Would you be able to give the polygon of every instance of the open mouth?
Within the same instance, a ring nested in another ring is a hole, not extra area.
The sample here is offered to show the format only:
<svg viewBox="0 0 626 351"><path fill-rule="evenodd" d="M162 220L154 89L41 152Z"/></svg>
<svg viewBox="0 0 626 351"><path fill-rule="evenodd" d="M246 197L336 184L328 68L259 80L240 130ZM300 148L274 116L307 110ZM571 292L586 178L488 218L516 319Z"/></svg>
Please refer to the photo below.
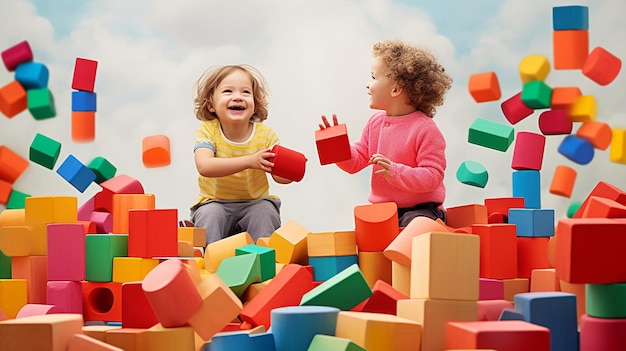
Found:
<svg viewBox="0 0 626 351"><path fill-rule="evenodd" d="M235 106L230 106L229 109L231 110L235 110L240 111L245 110L245 107L243 106L237 105L233 105Z"/></svg>

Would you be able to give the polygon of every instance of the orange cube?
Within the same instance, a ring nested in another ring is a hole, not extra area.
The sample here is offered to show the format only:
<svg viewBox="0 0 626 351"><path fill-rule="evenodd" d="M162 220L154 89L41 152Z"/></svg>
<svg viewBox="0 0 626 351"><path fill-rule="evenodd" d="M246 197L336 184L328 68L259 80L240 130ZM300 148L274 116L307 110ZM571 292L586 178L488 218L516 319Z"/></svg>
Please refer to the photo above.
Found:
<svg viewBox="0 0 626 351"><path fill-rule="evenodd" d="M0 179L1 179L10 183L13 184L17 179L25 170L29 165L29 161L16 153L14 151L3 145L0 145Z"/></svg>
<svg viewBox="0 0 626 351"><path fill-rule="evenodd" d="M579 87L554 87L552 90L551 105L551 109L564 109L569 110L570 106L574 104L578 97L582 95L582 93Z"/></svg>
<svg viewBox="0 0 626 351"><path fill-rule="evenodd" d="M27 96L26 91L21 85L18 81L13 81L0 88L0 111L9 118L13 117L27 108Z"/></svg>
<svg viewBox="0 0 626 351"><path fill-rule="evenodd" d="M469 79L468 86L469 92L476 102L481 103L479 102L495 101L501 99L501 91L498 78L495 72L485 72L471 75Z"/></svg>

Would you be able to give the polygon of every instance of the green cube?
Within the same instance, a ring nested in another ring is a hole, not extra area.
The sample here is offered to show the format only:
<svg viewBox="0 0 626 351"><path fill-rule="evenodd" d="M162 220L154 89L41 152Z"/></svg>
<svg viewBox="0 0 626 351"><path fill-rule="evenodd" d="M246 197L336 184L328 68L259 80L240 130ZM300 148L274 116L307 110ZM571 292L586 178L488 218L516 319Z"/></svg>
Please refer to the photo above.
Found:
<svg viewBox="0 0 626 351"><path fill-rule="evenodd" d="M239 297L241 297L250 284L260 282L260 264L259 255L255 254L244 254L246 255L241 255L224 258L217 269L216 273L231 290Z"/></svg>
<svg viewBox="0 0 626 351"><path fill-rule="evenodd" d="M521 99L524 104L529 107L533 109L545 109L551 107L552 88L547 85L542 81L538 80L534 80L536 81L531 81L524 84L521 94Z"/></svg>
<svg viewBox="0 0 626 351"><path fill-rule="evenodd" d="M32 115L36 120L41 120L51 118L56 116L56 112L53 95L49 88L42 88L40 89L31 89L27 90L27 102L28 108Z"/></svg>
<svg viewBox="0 0 626 351"><path fill-rule="evenodd" d="M113 260L116 257L128 257L128 234L88 234L85 239L86 253L86 280L94 282L112 282Z"/></svg>
<svg viewBox="0 0 626 351"><path fill-rule="evenodd" d="M276 254L275 249L271 248L264 247L252 244L251 244L238 248L236 248L235 253L237 255L252 254L259 254L261 281L264 281L273 278L276 274Z"/></svg>
<svg viewBox="0 0 626 351"><path fill-rule="evenodd" d="M96 178L95 183L99 184L114 177L117 170L115 166L111 164L108 160L103 157L98 156L91 161L88 165L89 169L96 174Z"/></svg>
<svg viewBox="0 0 626 351"><path fill-rule="evenodd" d="M34 162L52 170L54 167L61 151L61 143L39 133L37 133L30 146L29 153L29 159Z"/></svg>
<svg viewBox="0 0 626 351"><path fill-rule="evenodd" d="M25 207L25 199L32 196L28 194L12 189L11 194L10 192L9 198L6 205L6 209L24 209Z"/></svg>
<svg viewBox="0 0 626 351"><path fill-rule="evenodd" d="M474 144L500 151L506 151L514 140L514 128L510 126L478 118L472 123L469 129L468 138L468 142Z"/></svg>

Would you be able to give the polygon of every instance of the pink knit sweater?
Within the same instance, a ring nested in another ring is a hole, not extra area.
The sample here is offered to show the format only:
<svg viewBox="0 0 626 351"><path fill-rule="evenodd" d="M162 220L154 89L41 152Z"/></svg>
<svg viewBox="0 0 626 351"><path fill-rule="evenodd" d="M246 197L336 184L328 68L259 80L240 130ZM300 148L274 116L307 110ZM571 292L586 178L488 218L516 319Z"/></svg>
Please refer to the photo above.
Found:
<svg viewBox="0 0 626 351"><path fill-rule="evenodd" d="M399 208L409 208L421 203L430 202L443 203L445 198L445 187L443 182L446 165L445 149L446 145L444 137L433 120L419 111L403 116L388 116L382 111L372 115L365 126L360 139L351 145L351 159L336 163L340 168L349 173L355 173L368 166L368 161L372 155L378 153L391 160L391 172L388 180L384 175L373 173L382 168L377 165L373 166L371 178L371 192L368 199L371 203L396 202Z"/></svg>

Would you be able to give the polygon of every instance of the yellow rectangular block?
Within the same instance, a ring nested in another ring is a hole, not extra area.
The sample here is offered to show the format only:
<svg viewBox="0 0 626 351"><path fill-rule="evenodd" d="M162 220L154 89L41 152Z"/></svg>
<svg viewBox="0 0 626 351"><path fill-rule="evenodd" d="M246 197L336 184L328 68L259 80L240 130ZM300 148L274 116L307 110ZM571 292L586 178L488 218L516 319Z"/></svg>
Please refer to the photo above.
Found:
<svg viewBox="0 0 626 351"><path fill-rule="evenodd" d="M253 243L253 239L248 232L242 232L220 240L211 243L207 245L205 250L204 265L205 269L212 273L216 272L221 262L225 258L235 256L236 249Z"/></svg>
<svg viewBox="0 0 626 351"><path fill-rule="evenodd" d="M623 164L626 164L626 129L612 128L612 137L610 145L610 153L609 157L611 162Z"/></svg>
<svg viewBox="0 0 626 351"><path fill-rule="evenodd" d="M0 350L6 350L35 351L66 351L70 340L74 334L82 334L83 320L81 314L50 314L46 315L34 316L8 320L0 322Z"/></svg>
<svg viewBox="0 0 626 351"><path fill-rule="evenodd" d="M27 256L32 255L32 231L30 227L21 225L23 226L0 226L0 251L2 251L5 256L13 257L22 256Z"/></svg>
<svg viewBox="0 0 626 351"><path fill-rule="evenodd" d="M445 349L445 331L448 321L478 321L478 304L474 301L435 300L425 299L407 299L403 300L398 300L396 316L412 320L422 325L422 338L421 351L437 351Z"/></svg>
<svg viewBox="0 0 626 351"><path fill-rule="evenodd" d="M412 245L411 278L410 298L417 298L474 301L478 300L479 290L479 269L480 255L479 236L471 234L429 232L413 238Z"/></svg>
<svg viewBox="0 0 626 351"><path fill-rule="evenodd" d="M594 96L590 95L582 95L577 97L574 103L570 106L569 111L570 120L573 122L581 122L592 121L596 119L598 112L598 105L596 100Z"/></svg>
<svg viewBox="0 0 626 351"><path fill-rule="evenodd" d="M349 339L368 351L420 351L421 340L422 336L422 326L416 322L411 320L393 315L378 313L340 311L338 315L335 337Z"/></svg>
<svg viewBox="0 0 626 351"><path fill-rule="evenodd" d="M31 243L32 247L31 252L32 255L47 255L47 224L52 223L77 223L78 201L76 197L66 196L32 196L25 199L25 225L31 228Z"/></svg>
<svg viewBox="0 0 626 351"><path fill-rule="evenodd" d="M178 241L186 241L191 243L195 247L206 247L206 228L190 227L178 227Z"/></svg>
<svg viewBox="0 0 626 351"><path fill-rule="evenodd" d="M358 261L359 267L370 288L373 287L377 280L382 280L390 284L392 283L392 262L386 257L382 251L376 252L367 252L363 251L358 253Z"/></svg>
<svg viewBox="0 0 626 351"><path fill-rule="evenodd" d="M356 233L355 231L340 231L338 232L327 232L309 233L307 236L308 257L314 257L345 256L357 254Z"/></svg>
<svg viewBox="0 0 626 351"><path fill-rule="evenodd" d="M126 351L126 350L109 344L94 338L81 334L74 334L70 339L66 351Z"/></svg>
<svg viewBox="0 0 626 351"><path fill-rule="evenodd" d="M151 270L159 264L159 260L153 259L134 257L113 257L113 266L112 281L120 283L138 281L142 281Z"/></svg>
<svg viewBox="0 0 626 351"><path fill-rule="evenodd" d="M155 351L189 350L195 350L195 341L194 330L190 327L164 328L160 323L147 330L146 334L147 342L147 346L146 350Z"/></svg>
<svg viewBox="0 0 626 351"><path fill-rule="evenodd" d="M405 266L400 264L396 262L392 262L392 287L407 296L410 296L411 280L411 270L410 266Z"/></svg>
<svg viewBox="0 0 626 351"><path fill-rule="evenodd" d="M15 318L20 309L27 304L27 283L26 279L0 279L0 309L10 318Z"/></svg>
<svg viewBox="0 0 626 351"><path fill-rule="evenodd" d="M129 219L128 211L132 209L155 209L155 194L114 194L112 201L112 234L128 234L128 217Z"/></svg>
<svg viewBox="0 0 626 351"><path fill-rule="evenodd" d="M275 231L270 237L268 247L272 248L276 250L276 261L285 264L295 263L303 265L308 265L308 258L307 235L312 232L293 220L290 220Z"/></svg>
<svg viewBox="0 0 626 351"><path fill-rule="evenodd" d="M530 287L530 283L528 278L514 278L512 279L503 279L503 280L504 299L508 301L514 302L514 296L519 293L525 293L529 292Z"/></svg>
<svg viewBox="0 0 626 351"><path fill-rule="evenodd" d="M105 334L105 342L112 345L127 351L139 351L148 350L147 345L147 329L131 328L121 328L108 331Z"/></svg>

